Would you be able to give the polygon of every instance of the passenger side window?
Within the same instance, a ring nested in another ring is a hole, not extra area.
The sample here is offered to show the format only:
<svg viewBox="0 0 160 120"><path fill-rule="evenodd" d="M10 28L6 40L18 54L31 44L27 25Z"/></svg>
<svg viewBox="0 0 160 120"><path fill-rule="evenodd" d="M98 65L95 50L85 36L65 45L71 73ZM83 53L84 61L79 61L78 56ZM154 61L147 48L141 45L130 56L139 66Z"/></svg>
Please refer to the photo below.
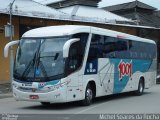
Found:
<svg viewBox="0 0 160 120"><path fill-rule="evenodd" d="M104 45L104 50L103 48L104 52L103 51L104 55L104 58L126 58L127 56L126 57L128 46L127 40L120 39L113 37L106 36L105 38Z"/></svg>
<svg viewBox="0 0 160 120"><path fill-rule="evenodd" d="M91 41L90 46L88 57L88 61L92 61L98 58L111 58L128 59L152 59L156 57L156 45L139 41L137 41L126 39L114 37L109 36L97 35L93 34L92 37Z"/></svg>
<svg viewBox="0 0 160 120"><path fill-rule="evenodd" d="M92 61L98 58L102 58L103 56L103 45L104 37L99 35L94 35L93 33L92 37L89 50L88 58L88 62Z"/></svg>
<svg viewBox="0 0 160 120"><path fill-rule="evenodd" d="M116 45L117 47L117 42L115 38L106 36L104 40L104 44L103 53L103 57L106 58L115 58L116 56L115 52L117 51Z"/></svg>
<svg viewBox="0 0 160 120"><path fill-rule="evenodd" d="M121 58L128 59L129 58L128 45L128 41L123 39L117 39L117 49L116 56L117 58Z"/></svg>
<svg viewBox="0 0 160 120"><path fill-rule="evenodd" d="M130 58L135 59L151 59L155 58L156 54L156 45L148 43L146 43L138 41L129 41L129 48Z"/></svg>

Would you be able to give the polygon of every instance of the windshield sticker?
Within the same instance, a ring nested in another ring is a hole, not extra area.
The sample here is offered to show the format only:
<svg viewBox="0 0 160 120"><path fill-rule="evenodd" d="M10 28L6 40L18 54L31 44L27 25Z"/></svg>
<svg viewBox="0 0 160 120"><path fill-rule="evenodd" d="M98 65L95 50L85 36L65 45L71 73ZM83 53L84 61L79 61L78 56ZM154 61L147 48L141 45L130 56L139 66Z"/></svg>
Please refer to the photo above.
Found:
<svg viewBox="0 0 160 120"><path fill-rule="evenodd" d="M41 73L40 74L40 69L36 69L36 74L38 77Z"/></svg>

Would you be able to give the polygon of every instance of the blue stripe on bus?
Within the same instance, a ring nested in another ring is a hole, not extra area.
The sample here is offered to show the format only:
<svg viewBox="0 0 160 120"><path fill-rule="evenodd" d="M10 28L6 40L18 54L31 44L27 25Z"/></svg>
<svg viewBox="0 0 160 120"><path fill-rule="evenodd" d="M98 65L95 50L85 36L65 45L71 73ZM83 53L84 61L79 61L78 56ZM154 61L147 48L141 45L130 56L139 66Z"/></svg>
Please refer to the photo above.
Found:
<svg viewBox="0 0 160 120"><path fill-rule="evenodd" d="M119 66L121 62L127 64L127 63L130 64L131 62L132 66L132 74L131 72L132 75L136 73L137 72L145 73L146 72L149 70L152 63L152 60L148 60L128 59L110 59L110 63L108 63L114 65L114 71L112 71L114 74L114 84L113 93L121 93L123 91L127 84L130 79L130 77L131 76L127 75L122 76L122 79L120 79L120 75ZM97 59L92 61L91 62L86 64L85 72L84 75L96 75L98 72L98 61Z"/></svg>
<svg viewBox="0 0 160 120"><path fill-rule="evenodd" d="M131 63L132 65L132 75L137 72L141 72L144 73L148 71L152 63L152 60L140 60L132 59L134 60L128 59L122 59L124 60L118 59L110 59L111 64L114 64L114 68L115 66L114 71L115 69L114 74L114 84L113 93L118 93L122 92L124 88L125 88L127 84L130 79L130 76L129 75L125 75L121 78L123 79L120 79L120 73L119 66L121 62L126 63Z"/></svg>
<svg viewBox="0 0 160 120"><path fill-rule="evenodd" d="M44 88L45 86L53 86L57 84L60 82L60 80L53 80L53 81L49 81L49 82L37 82L38 83L38 87L40 89ZM22 84L29 84L32 85L34 82L25 82L25 81L17 80L17 79L14 79L14 81L18 82L18 83L22 83ZM36 82L35 83L36 83Z"/></svg>

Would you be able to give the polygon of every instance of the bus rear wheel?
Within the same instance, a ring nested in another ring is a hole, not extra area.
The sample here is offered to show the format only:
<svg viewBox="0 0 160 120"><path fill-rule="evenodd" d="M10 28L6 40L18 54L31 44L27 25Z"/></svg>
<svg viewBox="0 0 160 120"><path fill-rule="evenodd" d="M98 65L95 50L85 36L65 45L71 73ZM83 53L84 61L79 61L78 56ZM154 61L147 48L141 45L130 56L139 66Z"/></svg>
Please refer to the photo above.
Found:
<svg viewBox="0 0 160 120"><path fill-rule="evenodd" d="M90 106L88 105L92 104L93 96L94 98L93 91L90 85L88 84L86 88L85 94L85 98L82 102L82 105L86 106Z"/></svg>
<svg viewBox="0 0 160 120"><path fill-rule="evenodd" d="M136 95L141 96L144 92L144 81L142 79L139 81L138 90L136 91Z"/></svg>

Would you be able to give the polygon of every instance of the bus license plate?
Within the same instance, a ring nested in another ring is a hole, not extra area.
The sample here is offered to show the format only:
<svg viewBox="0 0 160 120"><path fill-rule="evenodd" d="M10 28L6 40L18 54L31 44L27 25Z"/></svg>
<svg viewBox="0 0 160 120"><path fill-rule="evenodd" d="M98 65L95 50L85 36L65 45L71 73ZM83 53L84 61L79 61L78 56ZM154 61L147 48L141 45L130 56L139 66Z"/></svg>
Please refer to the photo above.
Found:
<svg viewBox="0 0 160 120"><path fill-rule="evenodd" d="M37 95L30 95L29 98L33 100L39 99L39 96Z"/></svg>

